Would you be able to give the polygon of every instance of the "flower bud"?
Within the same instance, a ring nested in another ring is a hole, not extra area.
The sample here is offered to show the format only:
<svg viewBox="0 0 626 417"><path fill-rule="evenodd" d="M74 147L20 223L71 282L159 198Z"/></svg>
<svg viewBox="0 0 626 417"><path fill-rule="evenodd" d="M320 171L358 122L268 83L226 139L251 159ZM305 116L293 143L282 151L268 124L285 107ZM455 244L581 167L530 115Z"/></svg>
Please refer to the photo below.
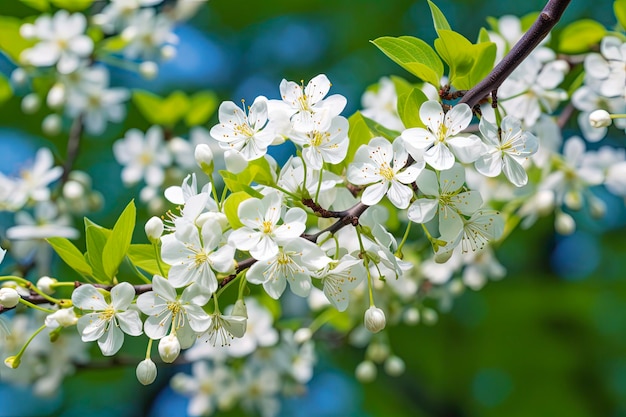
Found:
<svg viewBox="0 0 626 417"><path fill-rule="evenodd" d="M26 114L32 114L38 111L40 107L41 101L38 95L34 93L26 95L21 102L21 107L22 111Z"/></svg>
<svg viewBox="0 0 626 417"><path fill-rule="evenodd" d="M37 31L34 25L30 23L26 23L22 25L21 24L19 31L20 35L25 39L33 39L37 37Z"/></svg>
<svg viewBox="0 0 626 417"><path fill-rule="evenodd" d="M418 309L414 307L411 307L404 312L403 317L404 322L408 325L415 325L419 323L420 319L420 314Z"/></svg>
<svg viewBox="0 0 626 417"><path fill-rule="evenodd" d="M381 363L389 356L390 350L388 345L384 343L374 342L369 345L367 349L366 356L372 361L377 363Z"/></svg>
<svg viewBox="0 0 626 417"><path fill-rule="evenodd" d="M61 117L57 114L50 114L43 119L42 124L42 129L45 134L51 136L55 136L59 134L61 130L62 125L62 121Z"/></svg>
<svg viewBox="0 0 626 417"><path fill-rule="evenodd" d="M375 380L377 375L377 369L375 365L372 361L366 360L358 365L355 370L355 375L358 381L362 383L366 383L371 382Z"/></svg>
<svg viewBox="0 0 626 417"><path fill-rule="evenodd" d="M160 51L162 59L165 60L169 60L175 57L177 53L176 49L174 46L170 45L166 45L162 47Z"/></svg>
<svg viewBox="0 0 626 417"><path fill-rule="evenodd" d="M7 358L6 358L4 362L6 366L12 369L14 369L18 368L21 362L20 357L18 356L11 356Z"/></svg>
<svg viewBox="0 0 626 417"><path fill-rule="evenodd" d="M145 227L145 232L148 238L152 243L157 243L163 233L164 227L163 221L159 217L153 216L146 222Z"/></svg>
<svg viewBox="0 0 626 417"><path fill-rule="evenodd" d="M205 144L200 144L196 146L194 153L194 157L198 165L205 173L210 174L213 170L213 162L214 156L212 151L209 145Z"/></svg>
<svg viewBox="0 0 626 417"><path fill-rule="evenodd" d="M576 225L575 221L572 216L566 213L562 212L557 212L555 220L555 228L558 233L564 235L569 235L573 233L576 229Z"/></svg>
<svg viewBox="0 0 626 417"><path fill-rule="evenodd" d="M15 289L11 288L0 288L0 305L6 308L12 308L16 306L19 302L20 297L18 293Z"/></svg>
<svg viewBox="0 0 626 417"><path fill-rule="evenodd" d="M153 79L157 76L158 72L158 66L155 62L151 61L144 61L146 62L142 62L139 66L139 74L144 78L148 80L152 80Z"/></svg>
<svg viewBox="0 0 626 417"><path fill-rule="evenodd" d="M175 334L170 334L159 341L158 349L159 353L162 360L167 363L171 363L175 361L179 355L181 350L181 346L179 341Z"/></svg>
<svg viewBox="0 0 626 417"><path fill-rule="evenodd" d="M74 312L74 308L63 308L49 315L45 319L44 323L48 328L67 327L72 326L76 324L78 320Z"/></svg>
<svg viewBox="0 0 626 417"><path fill-rule="evenodd" d="M308 328L299 328L294 334L294 341L298 344L302 344L310 340L312 336L312 331Z"/></svg>
<svg viewBox="0 0 626 417"><path fill-rule="evenodd" d="M422 320L424 324L429 325L433 325L437 323L438 319L438 315L436 311L430 308L424 308L422 312Z"/></svg>
<svg viewBox="0 0 626 417"><path fill-rule="evenodd" d="M386 373L391 376L398 376L404 373L406 367L404 361L399 357L394 355L389 357L384 364L384 368Z"/></svg>
<svg viewBox="0 0 626 417"><path fill-rule="evenodd" d="M12 83L16 86L20 86L25 85L28 79L28 75L24 69L18 67L12 71L10 78Z"/></svg>
<svg viewBox="0 0 626 417"><path fill-rule="evenodd" d="M224 158L227 170L233 174L237 174L243 171L247 167L248 163L241 155L240 153L235 151L227 150L224 154Z"/></svg>
<svg viewBox="0 0 626 417"><path fill-rule="evenodd" d="M386 327L386 319L383 310L372 305L365 313L364 318L364 324L366 329L373 333L377 333Z"/></svg>
<svg viewBox="0 0 626 417"><path fill-rule="evenodd" d="M65 102L66 98L66 87L61 83L56 83L49 91L46 98L47 105L52 109L60 109Z"/></svg>
<svg viewBox="0 0 626 417"><path fill-rule="evenodd" d="M152 384L155 380L157 375L157 368L155 364L151 359L147 358L138 364L136 370L136 375L139 382L143 385L148 385Z"/></svg>
<svg viewBox="0 0 626 417"><path fill-rule="evenodd" d="M607 127L612 124L612 120L610 114L605 110L596 110L589 114L589 121L592 127L597 128Z"/></svg>
<svg viewBox="0 0 626 417"><path fill-rule="evenodd" d="M53 285L59 282L55 279L47 276L43 276L38 280L36 285L38 289L46 294L53 294L55 290L54 291Z"/></svg>

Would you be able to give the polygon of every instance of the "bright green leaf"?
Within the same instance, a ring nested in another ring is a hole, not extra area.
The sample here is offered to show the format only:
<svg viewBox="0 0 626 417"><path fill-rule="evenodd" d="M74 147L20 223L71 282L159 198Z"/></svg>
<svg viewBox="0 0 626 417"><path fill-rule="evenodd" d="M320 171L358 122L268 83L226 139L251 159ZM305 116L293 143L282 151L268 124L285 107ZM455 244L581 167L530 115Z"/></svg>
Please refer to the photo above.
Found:
<svg viewBox="0 0 626 417"><path fill-rule="evenodd" d="M433 21L435 29L438 33L439 30L452 30L447 20L444 15L441 11L432 1L428 0L428 3L430 8Z"/></svg>
<svg viewBox="0 0 626 417"><path fill-rule="evenodd" d="M484 42L472 46L472 52L475 58L473 66L467 75L458 78L454 86L460 89L469 89L473 87L488 75L491 71L493 69L497 50L495 44L490 42Z"/></svg>
<svg viewBox="0 0 626 417"><path fill-rule="evenodd" d="M614 11L617 21L622 28L622 29L626 30L626 0L616 0L613 5Z"/></svg>
<svg viewBox="0 0 626 417"><path fill-rule="evenodd" d="M146 120L153 124L172 127L182 119L188 111L190 104L189 99L185 93L181 91L174 91L168 97L163 98L143 90L135 90L133 93L133 101L140 111Z"/></svg>
<svg viewBox="0 0 626 417"><path fill-rule="evenodd" d="M170 267L170 266L162 261L161 266L163 273L159 268L156 258L155 250L152 244L131 244L128 249L127 256L134 265L152 275L160 275L165 274L166 277Z"/></svg>
<svg viewBox="0 0 626 417"><path fill-rule="evenodd" d="M9 80L4 76L0 73L0 104L1 104L8 100L12 97L13 93Z"/></svg>
<svg viewBox="0 0 626 417"><path fill-rule="evenodd" d="M120 36L113 36L102 41L101 46L104 50L112 52L116 52L121 50L128 45L128 42Z"/></svg>
<svg viewBox="0 0 626 417"><path fill-rule="evenodd" d="M110 284L112 281L105 272L103 265L103 251L107 241L107 234L102 228L92 223L93 224L86 225L85 231L86 235L87 257L89 263L93 271L93 276L96 281L100 283Z"/></svg>
<svg viewBox="0 0 626 417"><path fill-rule="evenodd" d="M129 248L135 224L136 212L134 201L131 200L122 213L113 228L110 236L109 236L103 249L103 268L106 276L112 279L116 273Z"/></svg>
<svg viewBox="0 0 626 417"><path fill-rule="evenodd" d="M5 53L8 57L16 63L18 63L21 52L35 44L35 41L23 39L18 31L23 22L19 19L7 16L0 16L0 50Z"/></svg>
<svg viewBox="0 0 626 417"><path fill-rule="evenodd" d="M477 43L480 43L491 42L488 31L484 28L484 27L480 29L479 34L477 41Z"/></svg>
<svg viewBox="0 0 626 417"><path fill-rule="evenodd" d="M357 150L361 145L368 144L370 140L374 137L366 123L364 116L359 112L357 112L349 117L349 139L350 137L348 152L345 161L346 164L352 161Z"/></svg>
<svg viewBox="0 0 626 417"><path fill-rule="evenodd" d="M364 116L362 116L365 122L373 137L380 136L392 141L400 135L400 132L386 128L386 127L371 119Z"/></svg>
<svg viewBox="0 0 626 417"><path fill-rule="evenodd" d="M93 272L91 267L85 260L83 255L68 239L59 237L47 238L46 241L51 245L54 250L65 263L80 274L86 277L92 276Z"/></svg>
<svg viewBox="0 0 626 417"><path fill-rule="evenodd" d="M50 9L50 5L48 0L20 0L23 4L36 10L45 12L49 10Z"/></svg>
<svg viewBox="0 0 626 417"><path fill-rule="evenodd" d="M191 96L189 110L185 117L185 123L191 127L205 124L214 113L218 105L218 100L216 94L210 91L201 91Z"/></svg>
<svg viewBox="0 0 626 417"><path fill-rule="evenodd" d="M50 0L54 5L60 8L65 9L71 12L75 12L82 11L90 7L94 0Z"/></svg>
<svg viewBox="0 0 626 417"><path fill-rule="evenodd" d="M243 191L239 191L232 194L225 200L223 208L230 225L235 229L244 226L239 219L238 212L238 208L240 203L252 197L249 194Z"/></svg>
<svg viewBox="0 0 626 417"><path fill-rule="evenodd" d="M391 75L390 78L394 84L395 89L398 96L406 94L411 92L414 87L415 86L403 78L395 75Z"/></svg>
<svg viewBox="0 0 626 417"><path fill-rule="evenodd" d="M408 36L403 36L398 38L390 37L382 37L372 41L382 52L395 62L411 73L419 78L432 84L438 87L443 71L443 64L433 49L422 40Z"/></svg>
<svg viewBox="0 0 626 417"><path fill-rule="evenodd" d="M417 127L425 127L419 116L419 110L422 104L428 100L428 99L421 89L415 87L409 92L399 96L398 99L398 113L403 123L406 128Z"/></svg>
<svg viewBox="0 0 626 417"><path fill-rule="evenodd" d="M558 39L558 51L567 54L576 54L588 51L590 47L599 43L606 33L604 26L593 20L587 19L583 19L574 22L566 26L560 33Z"/></svg>

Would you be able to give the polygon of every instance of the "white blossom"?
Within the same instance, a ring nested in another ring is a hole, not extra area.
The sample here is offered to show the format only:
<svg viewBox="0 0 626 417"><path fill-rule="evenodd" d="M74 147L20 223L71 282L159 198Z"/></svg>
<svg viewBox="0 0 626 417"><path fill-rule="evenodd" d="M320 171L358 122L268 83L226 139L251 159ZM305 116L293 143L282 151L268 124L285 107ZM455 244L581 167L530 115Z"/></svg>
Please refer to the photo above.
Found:
<svg viewBox="0 0 626 417"><path fill-rule="evenodd" d="M323 291L327 298L338 311L345 311L349 303L349 292L357 287L364 280L367 275L362 259L358 259L350 255L345 255L339 261L330 263L325 269L315 275L322 280Z"/></svg>
<svg viewBox="0 0 626 417"><path fill-rule="evenodd" d="M324 163L337 164L341 162L345 159L349 144L348 135L349 124L347 119L340 116L336 116L330 120L330 126L324 126L319 123L315 123L315 129L307 132L301 132L296 130L291 133L290 138L293 142L302 147L302 157L309 169L318 170L322 169ZM313 118L317 119L319 115L314 115Z"/></svg>
<svg viewBox="0 0 626 417"><path fill-rule="evenodd" d="M158 187L163 183L165 177L164 168L167 168L171 162L171 156L167 149L163 144L163 130L158 126L153 126L146 131L145 135L137 129L131 129L127 131L124 138L116 141L113 146L113 151L117 161L124 166L122 173L122 179L125 185L133 185L144 179L147 185Z"/></svg>

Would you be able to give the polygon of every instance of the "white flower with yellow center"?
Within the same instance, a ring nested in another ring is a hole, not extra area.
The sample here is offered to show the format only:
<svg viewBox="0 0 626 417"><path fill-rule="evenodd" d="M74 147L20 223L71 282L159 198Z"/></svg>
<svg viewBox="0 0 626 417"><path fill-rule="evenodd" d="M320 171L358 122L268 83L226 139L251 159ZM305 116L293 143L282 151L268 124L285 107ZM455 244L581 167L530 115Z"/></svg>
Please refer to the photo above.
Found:
<svg viewBox="0 0 626 417"><path fill-rule="evenodd" d="M472 112L468 105L464 103L458 104L445 114L439 101L430 100L422 104L419 111L420 118L427 128L412 128L405 130L402 134L408 151L415 160L423 159L436 170L443 170L450 169L457 158L460 162L467 163L474 162L484 151L479 137L475 135L464 135L460 133L470 124L472 117Z"/></svg>
<svg viewBox="0 0 626 417"><path fill-rule="evenodd" d="M163 141L163 130L158 126L153 126L144 134L137 129L131 129L127 131L124 138L116 141L113 145L114 156L119 163L124 166L122 173L122 179L125 185L133 185L144 179L147 185L154 187L159 187L163 182L165 178L164 168L169 166L172 158Z"/></svg>
<svg viewBox="0 0 626 417"><path fill-rule="evenodd" d="M110 302L106 301L102 293L92 285L83 285L77 288L72 294L72 302L74 306L82 310L91 311L78 319L77 328L84 342L97 340L103 355L111 356L118 352L123 343L125 333L135 337L142 333L142 324L137 311L128 309L134 299L135 291L132 285L125 281L113 287L110 293Z"/></svg>
<svg viewBox="0 0 626 417"><path fill-rule="evenodd" d="M229 236L229 240L238 250L249 251L251 256L258 260L266 260L278 255L278 245L299 237L306 230L306 213L303 209L295 207L288 210L284 215L282 224L278 224L281 219L282 205L282 196L276 192L271 192L262 199L252 198L243 201L238 207L238 217L244 226L233 231Z"/></svg>
<svg viewBox="0 0 626 417"><path fill-rule="evenodd" d="M303 132L293 131L290 136L292 141L303 148L302 153L302 157L309 169L318 170L322 169L324 163L336 164L341 162L345 159L349 145L348 134L349 125L348 120L340 116L333 118L329 127L319 127L312 131L308 132Z"/></svg>
<svg viewBox="0 0 626 417"><path fill-rule="evenodd" d="M394 206L403 209L409 206L410 201L413 196L413 191L408 184L414 182L424 167L424 160L419 160L406 168L409 157L402 138L397 138L392 145L389 141L381 137L376 137L371 140L368 145L362 145L356 152L353 163L348 167L347 177L350 182L356 185L369 185L364 191L361 198L362 203L371 206L377 204L386 195Z"/></svg>
<svg viewBox="0 0 626 417"><path fill-rule="evenodd" d="M349 303L349 291L353 290L363 281L367 273L362 259L358 259L350 255L346 255L337 262L330 263L321 273L315 275L322 279L323 291L327 298L338 311L345 311Z"/></svg>
<svg viewBox="0 0 626 417"><path fill-rule="evenodd" d="M268 121L267 99L261 96L256 98L247 113L231 101L224 102L220 105L218 113L219 123L211 129L210 134L215 140L219 141L222 149L236 151L248 162L262 157L267 151L268 146L273 142L277 135L272 123Z"/></svg>
<svg viewBox="0 0 626 417"><path fill-rule="evenodd" d="M176 223L176 231L161 238L162 244L161 253L163 261L171 265L167 280L175 287L180 288L195 282L202 289L210 294L214 293L217 289L218 283L215 272L228 272L234 268L234 260L235 248L227 244L219 247L222 236L222 230L218 221L214 219L207 219L200 231L193 223L181 221Z"/></svg>
<svg viewBox="0 0 626 417"><path fill-rule="evenodd" d="M137 307L145 314L149 316L144 323L144 330L147 336L153 339L161 339L171 332L178 338L182 349L190 347L197 340L197 335L206 331L211 323L211 319L202 308L208 300L208 296L196 285L191 285L185 288L181 295L177 295L176 291L169 281L159 275L155 275L152 282L153 290L140 295L137 299Z"/></svg>

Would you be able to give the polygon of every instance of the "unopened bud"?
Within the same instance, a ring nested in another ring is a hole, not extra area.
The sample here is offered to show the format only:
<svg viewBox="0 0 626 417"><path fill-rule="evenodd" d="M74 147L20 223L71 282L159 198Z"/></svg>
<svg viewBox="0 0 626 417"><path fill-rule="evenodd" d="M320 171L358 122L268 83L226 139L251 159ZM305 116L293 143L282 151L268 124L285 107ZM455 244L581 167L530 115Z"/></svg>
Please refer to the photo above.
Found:
<svg viewBox="0 0 626 417"><path fill-rule="evenodd" d="M213 170L213 160L214 156L212 151L209 145L205 144L200 144L196 146L194 153L194 157L199 167L206 173L210 175Z"/></svg>
<svg viewBox="0 0 626 417"><path fill-rule="evenodd" d="M561 212L557 212L555 220L555 230L560 234L565 235L569 235L573 233L576 229L576 225L575 221L572 216L567 213Z"/></svg>
<svg viewBox="0 0 626 417"><path fill-rule="evenodd" d="M6 308L13 308L19 303L20 297L18 293L15 289L11 288L0 288L0 305Z"/></svg>
<svg viewBox="0 0 626 417"><path fill-rule="evenodd" d="M148 385L152 384L155 380L157 375L157 368L155 364L151 359L147 358L138 364L136 370L136 375L139 382L143 385Z"/></svg>
<svg viewBox="0 0 626 417"><path fill-rule="evenodd" d="M605 110L596 110L589 114L589 121L592 127L596 128L609 127L612 123L611 115Z"/></svg>
<svg viewBox="0 0 626 417"><path fill-rule="evenodd" d="M75 325L77 323L78 319L75 314L73 308L63 308L49 315L45 318L44 323L48 328L67 327Z"/></svg>
<svg viewBox="0 0 626 417"><path fill-rule="evenodd" d="M53 294L55 290L54 290L53 286L58 282L56 279L46 276L43 276L38 280L36 285L39 290L47 294Z"/></svg>
<svg viewBox="0 0 626 417"><path fill-rule="evenodd" d="M437 323L438 319L438 315L436 311L430 308L424 308L422 312L422 319L424 324L429 325L433 325Z"/></svg>
<svg viewBox="0 0 626 417"><path fill-rule="evenodd" d="M410 307L412 308L409 308L404 312L403 317L404 322L408 325L415 325L419 323L420 318L420 314L418 309L414 307Z"/></svg>
<svg viewBox="0 0 626 417"><path fill-rule="evenodd" d="M4 362L6 366L12 369L14 369L18 368L21 362L20 358L17 356L11 356L7 358L6 358Z"/></svg>
<svg viewBox="0 0 626 417"><path fill-rule="evenodd" d="M368 347L366 352L366 356L373 361L377 363L382 363L389 356L390 350L387 344L375 342L376 343L371 343Z"/></svg>
<svg viewBox="0 0 626 417"><path fill-rule="evenodd" d="M151 61L144 61L146 62L142 62L139 66L139 74L143 77L148 80L152 80L153 79L157 76L158 72L158 66L155 62Z"/></svg>
<svg viewBox="0 0 626 417"><path fill-rule="evenodd" d="M406 367L404 361L399 357L394 355L389 357L384 364L384 368L386 373L391 376L398 376L404 373Z"/></svg>
<svg viewBox="0 0 626 417"><path fill-rule="evenodd" d="M386 327L386 319L383 310L372 305L365 313L364 318L364 324L366 329L373 333L377 333Z"/></svg>
<svg viewBox="0 0 626 417"><path fill-rule="evenodd" d="M167 363L171 363L175 361L179 355L181 350L181 346L179 341L175 334L170 334L160 340L158 347L159 354L162 360Z"/></svg>
<svg viewBox="0 0 626 417"><path fill-rule="evenodd" d="M61 130L62 125L62 121L61 117L57 114L50 114L43 119L42 124L42 129L44 133L50 136L55 136L59 134Z"/></svg>
<svg viewBox="0 0 626 417"><path fill-rule="evenodd" d="M145 232L149 240L153 243L158 242L163 233L164 227L163 221L159 217L153 216L146 222L145 227Z"/></svg>
<svg viewBox="0 0 626 417"><path fill-rule="evenodd" d="M63 189L63 195L66 199L71 200L77 200L85 195L85 189L83 185L77 181L69 180L64 184Z"/></svg>
<svg viewBox="0 0 626 417"><path fill-rule="evenodd" d="M21 86L25 84L28 79L28 75L24 69L18 67L14 70L12 72L10 78L11 78L11 82L16 86Z"/></svg>
<svg viewBox="0 0 626 417"><path fill-rule="evenodd" d="M26 95L21 102L21 108L24 113L28 114L32 114L38 111L40 107L41 101L38 95L34 93Z"/></svg>
<svg viewBox="0 0 626 417"><path fill-rule="evenodd" d="M375 364L371 361L365 360L358 365L355 370L355 375L358 381L362 383L366 383L371 382L375 380L377 375L377 369Z"/></svg>
<svg viewBox="0 0 626 417"><path fill-rule="evenodd" d="M26 23L22 25L21 26L19 30L20 35L25 39L32 39L36 37L37 32L34 25L30 23Z"/></svg>
<svg viewBox="0 0 626 417"><path fill-rule="evenodd" d="M243 171L247 167L248 163L241 155L240 153L235 151L227 150L224 154L224 158L227 170L233 174L237 174Z"/></svg>
<svg viewBox="0 0 626 417"><path fill-rule="evenodd" d="M312 331L308 328L299 328L294 334L294 341L298 344L302 344L310 340L312 336Z"/></svg>

